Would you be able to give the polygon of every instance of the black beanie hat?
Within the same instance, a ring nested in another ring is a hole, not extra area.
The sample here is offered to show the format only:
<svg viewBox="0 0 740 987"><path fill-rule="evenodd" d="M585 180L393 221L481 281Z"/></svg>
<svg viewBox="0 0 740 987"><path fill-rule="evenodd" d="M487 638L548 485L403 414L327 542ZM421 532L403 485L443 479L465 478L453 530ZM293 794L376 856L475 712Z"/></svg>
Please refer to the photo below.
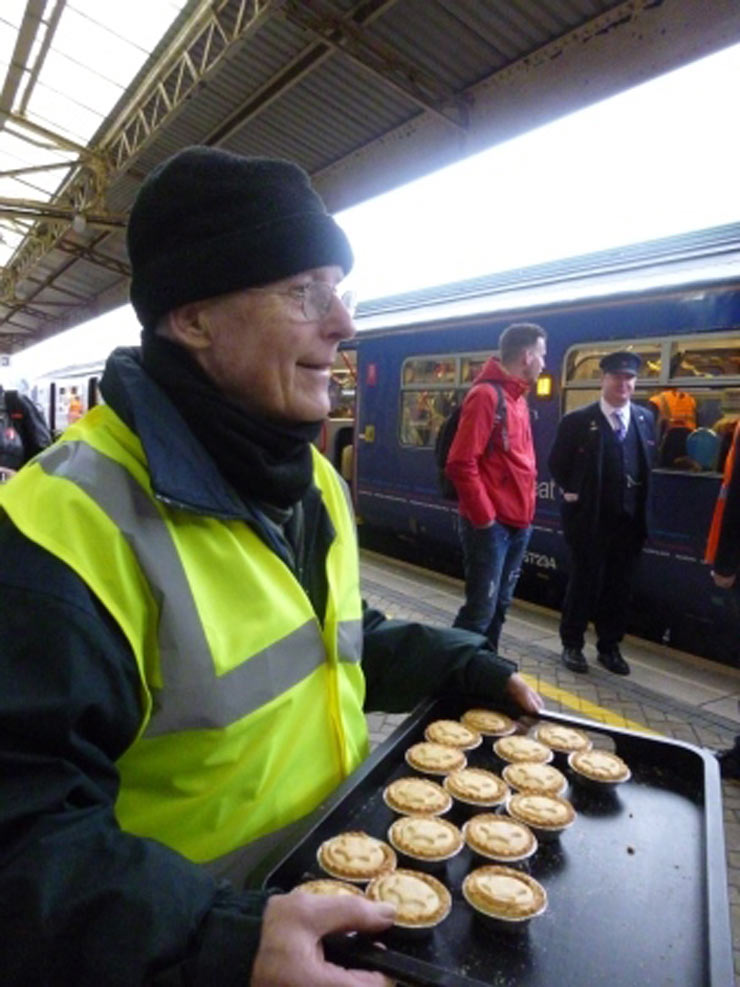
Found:
<svg viewBox="0 0 740 987"><path fill-rule="evenodd" d="M347 274L353 265L353 254L346 235L330 215L302 169L289 161L263 158L250 158L213 148L197 146L184 149L156 167L143 182L129 217L127 240L132 271L131 302L144 329L152 329L163 315L180 305L275 281L321 266L338 265Z"/></svg>

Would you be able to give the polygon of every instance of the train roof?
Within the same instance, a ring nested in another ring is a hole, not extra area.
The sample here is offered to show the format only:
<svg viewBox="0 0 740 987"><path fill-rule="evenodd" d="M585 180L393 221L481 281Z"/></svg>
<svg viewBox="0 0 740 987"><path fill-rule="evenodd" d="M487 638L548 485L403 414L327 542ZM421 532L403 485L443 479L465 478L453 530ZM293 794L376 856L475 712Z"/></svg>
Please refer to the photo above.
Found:
<svg viewBox="0 0 740 987"><path fill-rule="evenodd" d="M37 0L4 4L0 28L6 54L0 111L0 353L13 353L118 306L127 298L130 270L124 235L127 215L140 182L153 167L179 148L197 142L241 153L291 158L307 169L332 212L343 209L736 43L740 37L740 6L727 0L518 0L454 3L449 0L250 0L179 0L168 5L174 20L155 44L150 26L167 6L165 0L150 2L146 18L137 18L124 3L46 4ZM133 57L149 51L142 65Z"/></svg>
<svg viewBox="0 0 740 987"><path fill-rule="evenodd" d="M439 285L361 302L356 320L359 333L499 312L509 312L670 289L686 289L740 283L740 222L704 230L577 256L565 259Z"/></svg>

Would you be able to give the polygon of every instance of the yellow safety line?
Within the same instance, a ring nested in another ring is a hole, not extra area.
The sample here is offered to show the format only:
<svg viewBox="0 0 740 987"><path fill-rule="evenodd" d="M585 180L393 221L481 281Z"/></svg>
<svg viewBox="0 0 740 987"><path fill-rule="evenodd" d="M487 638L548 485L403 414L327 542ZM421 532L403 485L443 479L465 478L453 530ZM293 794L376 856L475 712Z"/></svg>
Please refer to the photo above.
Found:
<svg viewBox="0 0 740 987"><path fill-rule="evenodd" d="M522 678L534 689L547 698L554 699L577 712L592 719L606 724L649 734L658 735L662 734L638 722L628 719L606 708L551 684L537 677L522 673Z"/></svg>

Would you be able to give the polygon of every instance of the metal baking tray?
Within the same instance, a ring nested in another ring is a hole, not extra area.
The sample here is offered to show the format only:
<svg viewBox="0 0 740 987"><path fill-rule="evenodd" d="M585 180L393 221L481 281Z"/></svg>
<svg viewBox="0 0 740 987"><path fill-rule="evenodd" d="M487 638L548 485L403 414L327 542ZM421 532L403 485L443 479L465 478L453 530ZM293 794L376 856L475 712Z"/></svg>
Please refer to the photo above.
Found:
<svg viewBox="0 0 740 987"><path fill-rule="evenodd" d="M394 929L377 937L385 950L359 936L336 935L325 941L327 956L343 965L382 971L404 984L449 987L554 987L593 987L598 984L686 987L728 987L734 983L719 772L714 757L694 745L619 729L548 711L541 718L587 729L598 746L612 747L630 766L633 778L610 792L593 792L571 785L566 795L579 813L574 824L555 844L541 844L528 870L547 889L549 909L520 934L490 931L474 916L459 891L464 875L477 864L466 847L439 876L453 893L452 914L429 936L407 941ZM323 840L342 831L360 829L382 839L395 816L382 800L382 790L391 779L413 773L404 760L405 749L422 738L425 725L437 718L458 718L468 708L485 704L459 696L450 696L422 703L340 788L294 831L290 845L283 844L252 873L248 885L287 891L310 876L320 876L315 853ZM468 764L501 771L488 737L479 748L468 753Z"/></svg>

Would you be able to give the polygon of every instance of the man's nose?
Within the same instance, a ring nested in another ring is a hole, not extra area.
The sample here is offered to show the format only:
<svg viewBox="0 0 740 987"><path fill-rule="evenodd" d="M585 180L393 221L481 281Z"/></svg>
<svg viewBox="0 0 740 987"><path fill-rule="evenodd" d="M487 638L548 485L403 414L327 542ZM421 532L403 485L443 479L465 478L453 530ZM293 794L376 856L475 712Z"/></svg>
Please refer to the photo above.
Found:
<svg viewBox="0 0 740 987"><path fill-rule="evenodd" d="M336 337L344 339L351 338L355 335L356 329L353 317L340 298L335 295L325 321L328 331Z"/></svg>

